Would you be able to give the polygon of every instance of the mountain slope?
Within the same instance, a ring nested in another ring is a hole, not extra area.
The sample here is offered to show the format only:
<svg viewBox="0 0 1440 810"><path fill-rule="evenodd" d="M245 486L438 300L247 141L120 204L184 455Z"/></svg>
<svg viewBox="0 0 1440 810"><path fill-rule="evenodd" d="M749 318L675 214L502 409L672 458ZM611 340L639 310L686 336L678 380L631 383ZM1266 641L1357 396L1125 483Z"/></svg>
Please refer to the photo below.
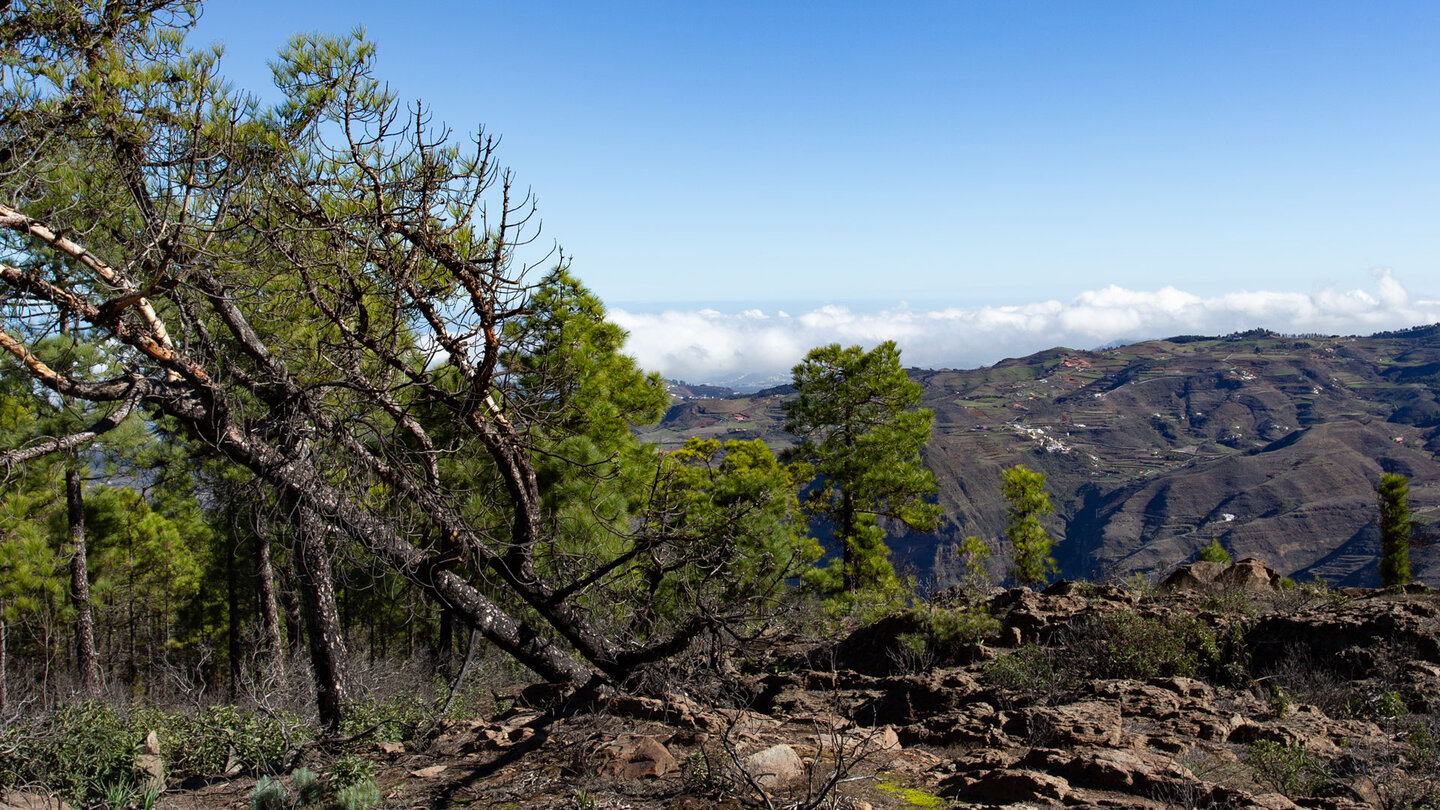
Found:
<svg viewBox="0 0 1440 810"><path fill-rule="evenodd" d="M936 412L935 431L925 456L940 482L940 500L949 520L939 533L891 538L896 556L939 585L954 577L943 548L972 533L994 540L1003 534L1005 519L998 478L1002 469L1018 462L1047 473L1057 512L1049 527L1062 541L1054 552L1067 576L1155 575L1190 560L1215 537L1236 557L1257 556L1297 579L1321 576L1335 584L1374 584L1376 577L1375 485L1384 471L1410 476L1412 512L1433 523L1440 514L1440 325L1366 337L1287 338L1259 330L1220 338L1180 337L1093 352L1054 349L976 370L912 371L925 388L923 404ZM778 448L791 442L781 429L783 389L752 396L693 400L676 405L661 425L641 433L650 440L672 445L691 435L765 439ZM1440 576L1434 549L1416 548L1413 563L1418 578Z"/></svg>

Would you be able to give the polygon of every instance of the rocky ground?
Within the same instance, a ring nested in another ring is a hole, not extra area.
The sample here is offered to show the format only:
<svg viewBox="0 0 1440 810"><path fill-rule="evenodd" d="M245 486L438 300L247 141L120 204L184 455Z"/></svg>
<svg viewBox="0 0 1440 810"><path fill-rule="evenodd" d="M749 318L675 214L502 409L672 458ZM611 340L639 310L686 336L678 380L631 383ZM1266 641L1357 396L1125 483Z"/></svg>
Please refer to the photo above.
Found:
<svg viewBox="0 0 1440 810"><path fill-rule="evenodd" d="M830 644L777 643L721 681L680 685L662 697L616 697L580 705L542 684L508 691L489 718L449 722L409 740L354 742L377 767L383 807L626 808L867 808L944 807L1334 808L1440 807L1440 595L1421 587L1383 590L1280 589L1275 573L1252 561L1229 567L1197 563L1171 579L1176 591L1148 595L1119 587L1061 582L1040 593L1012 589L969 607L927 607L871 625ZM243 777L171 788L158 805L163 808L246 807L255 779ZM956 632L944 617L975 619ZM307 755L319 770L326 754Z"/></svg>

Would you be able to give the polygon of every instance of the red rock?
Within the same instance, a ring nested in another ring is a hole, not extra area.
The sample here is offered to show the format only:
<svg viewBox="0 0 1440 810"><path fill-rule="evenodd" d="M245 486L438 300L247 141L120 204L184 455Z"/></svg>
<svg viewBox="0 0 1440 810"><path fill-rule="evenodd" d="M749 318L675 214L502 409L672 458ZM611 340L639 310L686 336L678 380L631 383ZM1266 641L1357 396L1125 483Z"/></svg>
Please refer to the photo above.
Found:
<svg viewBox="0 0 1440 810"><path fill-rule="evenodd" d="M960 793L967 799L1005 804L1028 801L1061 802L1070 792L1069 783L1061 777L1024 770L1003 769L990 772L962 789Z"/></svg>
<svg viewBox="0 0 1440 810"><path fill-rule="evenodd" d="M598 749L603 761L596 770L601 775L622 779L659 778L678 769L678 763L666 748L652 737L626 734L619 737Z"/></svg>

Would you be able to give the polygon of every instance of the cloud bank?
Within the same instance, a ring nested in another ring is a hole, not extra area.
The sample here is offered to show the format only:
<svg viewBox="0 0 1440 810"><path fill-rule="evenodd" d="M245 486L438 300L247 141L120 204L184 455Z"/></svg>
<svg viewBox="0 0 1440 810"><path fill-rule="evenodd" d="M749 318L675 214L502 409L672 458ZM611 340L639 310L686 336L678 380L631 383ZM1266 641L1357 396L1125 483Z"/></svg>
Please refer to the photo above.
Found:
<svg viewBox="0 0 1440 810"><path fill-rule="evenodd" d="M873 345L889 338L898 342L905 364L931 368L971 368L1057 346L1085 349L1181 334L1223 334L1258 327L1285 333L1365 334L1440 321L1440 300L1415 300L1389 269L1375 270L1371 289L1325 290L1314 293L1244 291L1206 298L1169 286L1152 292L1112 286L1082 293L1069 302L1053 300L1021 305L921 310L907 307L864 312L829 305L800 314L752 309L733 314L707 309L646 314L612 309L610 318L631 333L626 349L647 369L694 383L732 384L742 380L762 381L787 378L790 369L811 347L831 343Z"/></svg>

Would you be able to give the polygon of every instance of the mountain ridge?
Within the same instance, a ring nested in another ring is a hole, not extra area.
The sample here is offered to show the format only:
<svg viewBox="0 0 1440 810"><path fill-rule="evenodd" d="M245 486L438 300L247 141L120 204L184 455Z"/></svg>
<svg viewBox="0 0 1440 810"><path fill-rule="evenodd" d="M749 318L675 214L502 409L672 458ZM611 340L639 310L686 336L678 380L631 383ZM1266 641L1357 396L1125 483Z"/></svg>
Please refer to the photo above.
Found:
<svg viewBox="0 0 1440 810"><path fill-rule="evenodd" d="M1425 523L1440 519L1440 324L1366 336L1288 336L1261 329L1217 337L1187 335L1092 351L1057 347L974 370L911 370L911 376L925 386L921 404L935 411L934 433L924 455L940 483L939 501L946 512L946 524L934 535L898 534L890 539L895 560L938 588L958 577L950 546L969 534L980 535L998 548L1005 520L998 473L1018 462L1046 473L1057 513L1047 526L1060 541L1053 550L1065 576L1122 578L1138 573L1153 578L1194 559L1197 550L1217 538L1233 555L1261 557L1288 576L1368 586L1378 581L1374 485L1385 471L1410 477L1412 512ZM641 437L671 447L694 435L721 438L762 438L778 451L794 442L783 429L784 385L767 391L677 402L659 425L639 430ZM1435 550L1421 542L1413 554L1417 579L1440 574Z"/></svg>

